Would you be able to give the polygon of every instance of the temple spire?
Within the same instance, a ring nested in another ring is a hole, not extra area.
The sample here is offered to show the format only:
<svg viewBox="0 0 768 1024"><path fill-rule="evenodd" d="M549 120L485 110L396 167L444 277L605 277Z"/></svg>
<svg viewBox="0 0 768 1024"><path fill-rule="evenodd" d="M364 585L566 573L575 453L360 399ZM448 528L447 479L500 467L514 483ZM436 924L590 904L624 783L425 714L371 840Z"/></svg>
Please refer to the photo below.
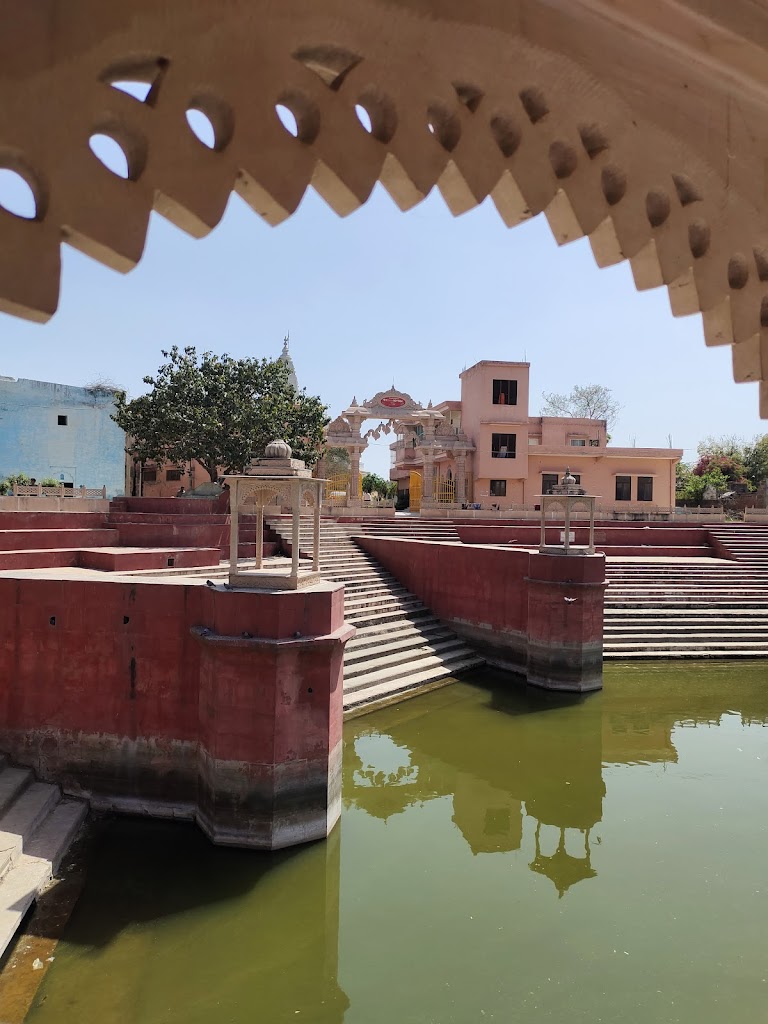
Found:
<svg viewBox="0 0 768 1024"><path fill-rule="evenodd" d="M283 347L279 360L286 365L289 371L288 381L297 391L299 387L294 365L292 358L289 351L289 331L284 338Z"/></svg>

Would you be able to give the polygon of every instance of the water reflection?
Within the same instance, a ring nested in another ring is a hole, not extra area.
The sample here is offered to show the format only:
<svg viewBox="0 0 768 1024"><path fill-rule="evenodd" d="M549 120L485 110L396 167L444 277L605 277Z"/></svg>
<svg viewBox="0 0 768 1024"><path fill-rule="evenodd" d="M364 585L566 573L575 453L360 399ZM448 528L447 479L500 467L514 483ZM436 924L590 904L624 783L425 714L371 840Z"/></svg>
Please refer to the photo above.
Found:
<svg viewBox="0 0 768 1024"><path fill-rule="evenodd" d="M507 679L489 674L475 685L460 684L349 723L345 728L343 821L327 842L271 856L213 848L193 827L117 820L105 836L86 888L27 1024L237 1024L310 1020L315 1024L466 1023L477 1020L586 1021L752 1021L764 995L764 920L752 894L761 889L768 847L766 787L756 787L768 734L746 736L744 725L768 723L765 665L611 668L604 693L576 699L510 689ZM713 993L710 963L725 965ZM627 991L636 1003L627 1017Z"/></svg>
<svg viewBox="0 0 768 1024"><path fill-rule="evenodd" d="M473 854L506 853L522 848L524 814L535 820L535 853L530 869L549 878L561 895L580 878L594 877L587 838L586 853L577 856L566 848L566 833L576 830L582 847L590 829L600 820L605 789L602 777L602 696L598 694L585 699L549 695L534 691L488 690L486 701L478 703L468 691L454 688L432 696L428 708L418 702L401 706L399 715L391 715L387 733L363 718L345 750L344 794L348 804L384 820L413 806L445 796L452 797L453 821ZM551 854L542 853L541 825L557 829L557 842ZM507 716L519 718L511 734ZM476 716L483 717L483 728L477 728ZM500 714L488 716L488 707Z"/></svg>
<svg viewBox="0 0 768 1024"><path fill-rule="evenodd" d="M341 1024L350 1001L338 983L339 894L341 830L338 826L328 841L308 848L269 855L213 847L194 826L120 819L113 822L100 842L85 890L57 952L56 970L42 987L27 1021L61 1024L150 1024L155 1021L244 1024L257 1020L283 1022L306 1019L323 1024Z"/></svg>
<svg viewBox="0 0 768 1024"><path fill-rule="evenodd" d="M485 700L465 688L453 687L350 725L345 753L343 790L346 806L383 820L446 796L453 800L453 822L474 854L508 853L522 849L526 816L532 820L530 870L551 880L560 898L576 883L598 876L592 861L591 835L601 818L605 786L602 766L675 764L679 758L673 740L673 729L715 724L736 708L745 724L766 724L765 696L749 677L744 686L733 666L700 665L681 675L665 674L662 689L648 690L655 670L646 666L622 666L622 684L583 698L510 688L503 677L488 673ZM513 732L508 728L508 716L517 718Z"/></svg>

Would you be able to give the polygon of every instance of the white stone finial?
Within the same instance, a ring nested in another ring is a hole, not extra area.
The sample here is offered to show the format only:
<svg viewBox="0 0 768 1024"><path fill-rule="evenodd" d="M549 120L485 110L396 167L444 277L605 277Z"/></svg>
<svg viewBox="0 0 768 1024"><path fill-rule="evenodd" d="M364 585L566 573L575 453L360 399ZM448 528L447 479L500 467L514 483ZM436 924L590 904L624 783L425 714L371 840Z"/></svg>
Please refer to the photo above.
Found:
<svg viewBox="0 0 768 1024"><path fill-rule="evenodd" d="M282 439L275 439L266 446L265 451L265 458L272 459L290 459L292 455L292 450L289 444Z"/></svg>

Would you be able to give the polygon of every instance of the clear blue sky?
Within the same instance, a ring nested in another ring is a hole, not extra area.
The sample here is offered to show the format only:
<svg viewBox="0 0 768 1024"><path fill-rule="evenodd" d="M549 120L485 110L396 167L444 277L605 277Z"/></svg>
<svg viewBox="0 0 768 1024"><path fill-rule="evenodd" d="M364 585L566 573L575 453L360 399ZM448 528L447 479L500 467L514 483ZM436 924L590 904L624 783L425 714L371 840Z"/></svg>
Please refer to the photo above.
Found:
<svg viewBox="0 0 768 1024"><path fill-rule="evenodd" d="M124 277L64 247L62 297L58 314L44 327L0 315L0 373L78 385L106 376L135 395L142 390L141 378L159 366L161 349L174 343L238 355L277 356L287 330L300 384L323 398L335 416L355 397L361 401L394 384L423 403L459 397L459 371L482 358L531 361L532 414L537 414L542 391L566 392L575 384L600 383L609 386L624 407L612 443L666 446L668 434L690 459L699 440L709 434L754 435L768 430L757 414L757 386L732 383L729 348L705 349L700 317L672 318L665 289L636 293L628 264L599 271L585 239L558 249L542 216L509 231L489 203L455 220L436 191L409 214L402 214L379 187L367 205L342 221L311 191L293 219L271 229L233 195L224 221L205 240L193 241L157 215L153 217L143 261ZM363 465L386 476L388 468L387 438L368 451Z"/></svg>

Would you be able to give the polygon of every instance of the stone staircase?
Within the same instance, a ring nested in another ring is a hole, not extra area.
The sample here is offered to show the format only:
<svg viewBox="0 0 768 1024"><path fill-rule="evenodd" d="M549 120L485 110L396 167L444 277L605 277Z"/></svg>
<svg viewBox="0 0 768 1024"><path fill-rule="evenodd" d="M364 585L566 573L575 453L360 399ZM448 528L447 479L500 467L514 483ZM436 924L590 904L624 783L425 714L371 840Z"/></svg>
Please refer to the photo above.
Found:
<svg viewBox="0 0 768 1024"><path fill-rule="evenodd" d="M0 958L11 942L24 916L41 891L49 883L86 817L88 806L85 801L62 797L58 786L37 782L31 770L12 765L0 754Z"/></svg>
<svg viewBox="0 0 768 1024"><path fill-rule="evenodd" d="M397 515L392 518L364 520L349 527L353 534L363 534L371 536L394 537L404 539L459 543L460 539L453 523L445 520L431 520L403 515Z"/></svg>
<svg viewBox="0 0 768 1024"><path fill-rule="evenodd" d="M357 546L351 536L352 531L359 532L359 524L345 525L324 518L321 528L320 566L323 578L345 584L345 619L357 628L356 636L346 644L344 663L344 711L385 704L429 687L456 674L482 665L485 661L434 617L426 606ZM289 517L270 519L270 525L281 536L285 550L290 551L291 527ZM310 554L312 542L311 521L302 522L300 552Z"/></svg>
<svg viewBox="0 0 768 1024"><path fill-rule="evenodd" d="M720 551L734 560L705 559L609 560L606 569L609 586L606 592L604 657L608 659L647 658L768 657L768 525L723 524L709 528Z"/></svg>
<svg viewBox="0 0 768 1024"><path fill-rule="evenodd" d="M720 547L734 560L754 570L764 571L768 579L768 525L729 523L710 527L708 532Z"/></svg>

